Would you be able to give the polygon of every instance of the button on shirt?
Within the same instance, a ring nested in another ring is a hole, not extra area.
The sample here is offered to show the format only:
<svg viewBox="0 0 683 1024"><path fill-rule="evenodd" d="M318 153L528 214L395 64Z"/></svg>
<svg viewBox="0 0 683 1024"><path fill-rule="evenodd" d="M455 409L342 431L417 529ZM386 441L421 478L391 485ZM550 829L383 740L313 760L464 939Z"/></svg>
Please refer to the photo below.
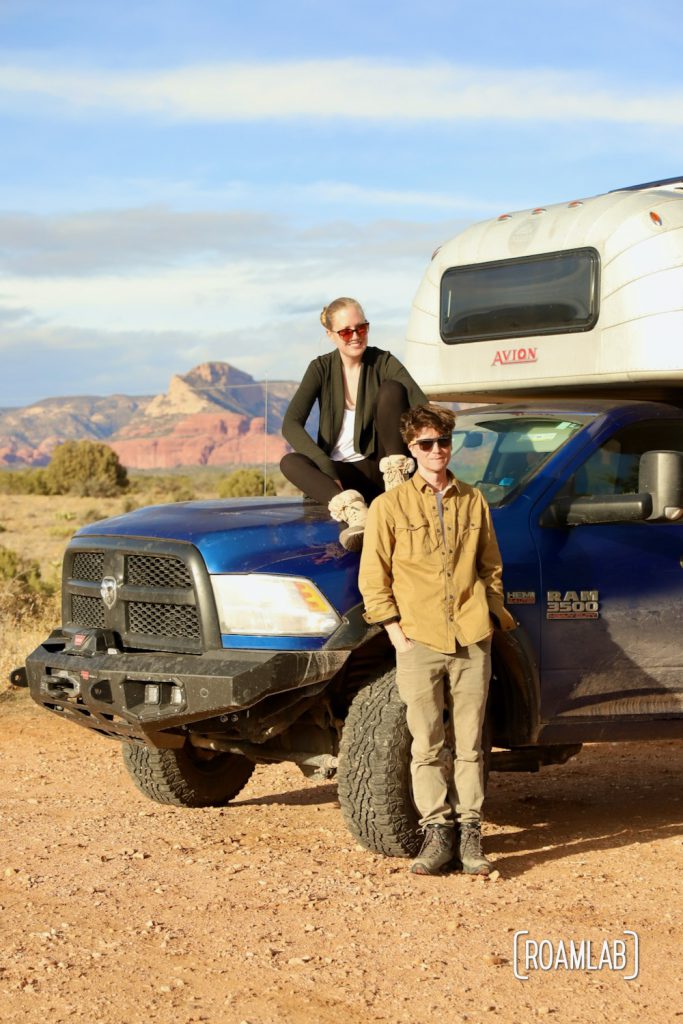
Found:
<svg viewBox="0 0 683 1024"><path fill-rule="evenodd" d="M481 492L449 475L449 483L442 495L443 526L436 493L417 472L412 479L375 499L369 510L360 565L359 585L364 601L366 622L379 623L399 619L405 636L445 653L481 641L492 634L492 614L503 629L513 629L516 623L504 606L501 558L488 506Z"/></svg>

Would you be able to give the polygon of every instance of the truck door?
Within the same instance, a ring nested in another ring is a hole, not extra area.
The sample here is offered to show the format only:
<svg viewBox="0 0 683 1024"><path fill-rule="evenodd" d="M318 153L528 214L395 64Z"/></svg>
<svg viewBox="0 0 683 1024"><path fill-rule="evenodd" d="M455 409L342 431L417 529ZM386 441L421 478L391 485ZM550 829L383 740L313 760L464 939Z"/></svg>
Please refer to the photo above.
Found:
<svg viewBox="0 0 683 1024"><path fill-rule="evenodd" d="M566 527L537 527L542 586L541 662L542 718L551 724L548 740L562 727L580 729L585 740L615 737L646 735L649 728L640 721L683 716L683 521L597 524ZM683 450L683 417L645 421L624 427L601 444L555 495L596 495L637 493L639 457L649 450Z"/></svg>

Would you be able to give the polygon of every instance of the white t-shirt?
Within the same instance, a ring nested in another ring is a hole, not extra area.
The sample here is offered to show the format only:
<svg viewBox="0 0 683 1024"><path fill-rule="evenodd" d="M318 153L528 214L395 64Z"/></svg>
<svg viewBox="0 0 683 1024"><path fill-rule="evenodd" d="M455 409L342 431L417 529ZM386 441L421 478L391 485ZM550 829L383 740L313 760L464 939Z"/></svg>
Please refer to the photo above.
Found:
<svg viewBox="0 0 683 1024"><path fill-rule="evenodd" d="M355 451L354 442L355 410L344 409L344 411L341 429L334 448L331 453L331 459L335 461L348 462L362 461L363 455Z"/></svg>

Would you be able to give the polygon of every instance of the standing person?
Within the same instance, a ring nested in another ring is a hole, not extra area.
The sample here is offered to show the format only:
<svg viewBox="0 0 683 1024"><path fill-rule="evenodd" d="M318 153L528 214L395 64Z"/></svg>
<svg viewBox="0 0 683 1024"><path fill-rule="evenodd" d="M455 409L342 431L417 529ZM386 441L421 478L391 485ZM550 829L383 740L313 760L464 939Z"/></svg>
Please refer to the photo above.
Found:
<svg viewBox="0 0 683 1024"><path fill-rule="evenodd" d="M411 770L414 798L425 840L411 870L418 874L436 874L452 862L472 874L488 874L492 866L481 850L481 810L484 798L482 735L491 666L491 642L494 625L514 629L515 621L504 607L501 558L486 501L477 489L457 480L448 469L455 416L449 409L423 406L409 410L401 419L401 433L418 466L411 480L377 499L370 507L358 581L364 600L366 621L383 624L396 651L398 693L407 707L407 723L412 737ZM447 708L455 741L454 760L446 747L444 715Z"/></svg>
<svg viewBox="0 0 683 1024"><path fill-rule="evenodd" d="M413 406L428 401L405 367L390 352L368 346L369 325L361 306L355 299L341 296L323 309L320 320L335 349L311 361L283 419L282 433L294 451L284 456L280 465L284 475L309 497L327 505L333 519L345 525L339 536L342 545L350 550L360 550L369 502L382 491L403 482L414 469L414 462L409 457L399 429L400 415ZM319 404L319 426L316 443L305 429L305 424L316 400Z"/></svg>

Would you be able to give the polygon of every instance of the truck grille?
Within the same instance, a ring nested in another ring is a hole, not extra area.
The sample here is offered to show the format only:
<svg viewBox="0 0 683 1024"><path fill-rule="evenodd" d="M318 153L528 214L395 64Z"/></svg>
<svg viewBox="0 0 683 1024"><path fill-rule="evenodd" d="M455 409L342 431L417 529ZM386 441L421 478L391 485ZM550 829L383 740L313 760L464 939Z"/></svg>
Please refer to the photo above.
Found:
<svg viewBox="0 0 683 1024"><path fill-rule="evenodd" d="M196 608L139 602L130 602L129 607L129 622L131 630L135 633L144 634L152 634L164 637L189 637L198 640L200 636L199 623Z"/></svg>
<svg viewBox="0 0 683 1024"><path fill-rule="evenodd" d="M180 559L172 558L161 558L149 555L130 555L127 559L127 579L130 584L139 586L152 587L174 587L187 588L192 586L192 581L186 565Z"/></svg>
<svg viewBox="0 0 683 1024"><path fill-rule="evenodd" d="M75 578L90 581L95 581L100 582L104 575L104 552L99 552L92 551L88 552L79 552L75 555L73 563L73 574Z"/></svg>
<svg viewBox="0 0 683 1024"><path fill-rule="evenodd" d="M74 594L71 601L72 609L72 621L77 625L92 628L105 628L105 607L102 600L97 598Z"/></svg>
<svg viewBox="0 0 683 1024"><path fill-rule="evenodd" d="M198 653L210 646L221 646L208 574L199 553L193 546L170 541L153 541L155 552L149 552L150 541L121 538L74 538L66 553L63 574L63 625L69 633L86 627L111 630L123 647L128 649ZM135 550L136 546L145 547L145 551Z"/></svg>

